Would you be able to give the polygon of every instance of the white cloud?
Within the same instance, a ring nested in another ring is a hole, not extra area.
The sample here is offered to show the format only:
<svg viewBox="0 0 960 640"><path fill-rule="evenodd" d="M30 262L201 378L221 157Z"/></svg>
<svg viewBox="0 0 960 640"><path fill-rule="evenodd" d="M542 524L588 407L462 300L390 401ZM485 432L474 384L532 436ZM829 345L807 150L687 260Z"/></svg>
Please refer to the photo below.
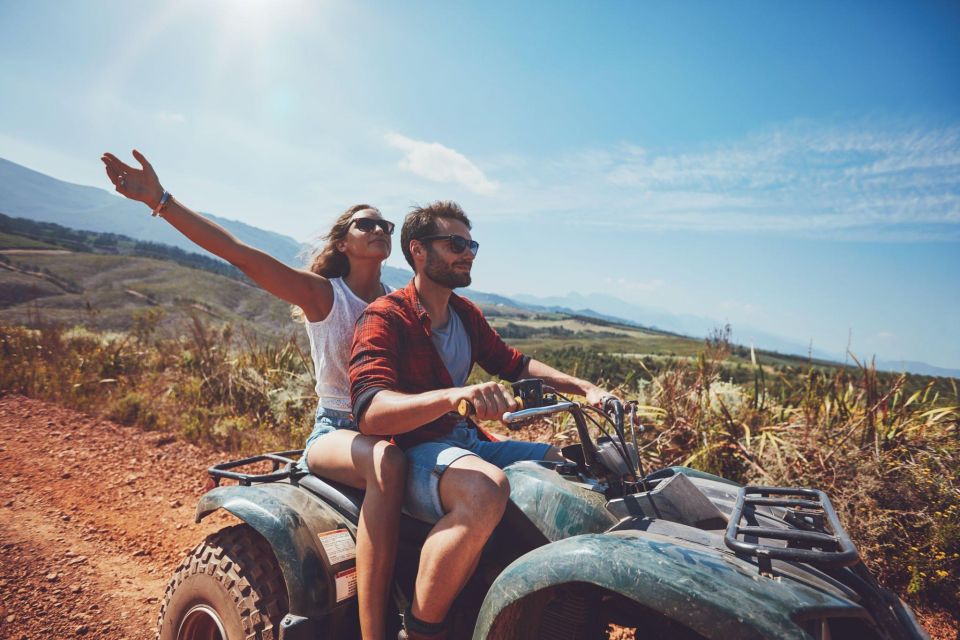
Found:
<svg viewBox="0 0 960 640"><path fill-rule="evenodd" d="M572 224L632 226L637 229L716 231L754 231L851 239L890 240L956 240L960 235L960 126L925 128L898 123L852 122L841 126L802 122L756 132L743 138L694 149L653 150L626 143L607 148L578 150L559 157L526 161L529 172L502 183L495 206L502 215L537 214Z"/></svg>
<svg viewBox="0 0 960 640"><path fill-rule="evenodd" d="M466 157L457 151L436 142L423 142L392 132L385 135L386 143L406 153L399 166L405 170L432 181L444 183L457 183L475 193L482 195L494 195L498 190L498 184L488 179L484 172Z"/></svg>

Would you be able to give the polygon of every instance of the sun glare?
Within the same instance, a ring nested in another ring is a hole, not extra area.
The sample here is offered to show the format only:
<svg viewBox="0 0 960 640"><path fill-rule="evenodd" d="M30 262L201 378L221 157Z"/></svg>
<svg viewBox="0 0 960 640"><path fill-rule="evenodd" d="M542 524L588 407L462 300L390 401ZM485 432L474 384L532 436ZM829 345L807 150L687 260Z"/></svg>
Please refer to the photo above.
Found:
<svg viewBox="0 0 960 640"><path fill-rule="evenodd" d="M215 5L215 11L220 19L225 36L232 40L251 39L261 44L275 32L300 21L304 16L308 3L303 0L219 0Z"/></svg>

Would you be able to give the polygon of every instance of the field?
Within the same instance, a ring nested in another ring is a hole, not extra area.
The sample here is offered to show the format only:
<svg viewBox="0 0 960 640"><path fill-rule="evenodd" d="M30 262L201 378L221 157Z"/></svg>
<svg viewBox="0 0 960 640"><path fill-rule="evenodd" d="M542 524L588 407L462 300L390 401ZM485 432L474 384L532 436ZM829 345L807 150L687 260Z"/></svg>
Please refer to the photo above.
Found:
<svg viewBox="0 0 960 640"><path fill-rule="evenodd" d="M195 313L205 320L229 322L255 332L277 334L289 327L289 307L257 288L240 280L179 265L167 260L107 254L37 251L26 253L0 250L0 323L32 325L42 318L44 322L57 322L69 326L78 325L97 330L125 330L132 326L134 316L149 309L164 308L166 321L184 319Z"/></svg>

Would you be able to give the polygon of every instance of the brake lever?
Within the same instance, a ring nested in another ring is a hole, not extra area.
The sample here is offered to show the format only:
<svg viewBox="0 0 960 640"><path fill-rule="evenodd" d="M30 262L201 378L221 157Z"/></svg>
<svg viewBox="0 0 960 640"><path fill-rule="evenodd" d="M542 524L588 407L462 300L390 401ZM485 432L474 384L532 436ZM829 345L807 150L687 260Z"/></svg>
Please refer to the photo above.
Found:
<svg viewBox="0 0 960 640"><path fill-rule="evenodd" d="M501 420L509 426L512 424L523 422L528 420L553 414L579 407L579 403L571 402L559 402L556 404L519 410L512 412L505 412L502 417Z"/></svg>

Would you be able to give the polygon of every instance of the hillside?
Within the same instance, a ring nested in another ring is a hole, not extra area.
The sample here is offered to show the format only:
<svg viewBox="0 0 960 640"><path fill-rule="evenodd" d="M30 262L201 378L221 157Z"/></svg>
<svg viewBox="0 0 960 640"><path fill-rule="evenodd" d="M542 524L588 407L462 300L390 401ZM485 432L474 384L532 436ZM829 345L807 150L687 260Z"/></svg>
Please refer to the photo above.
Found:
<svg viewBox="0 0 960 640"><path fill-rule="evenodd" d="M0 311L0 319L29 323L39 313L45 320L81 324L98 329L129 329L133 310L162 305L182 311L201 310L216 319L237 321L238 314L223 306L221 299L206 300L201 294L205 287L198 287L195 280L205 277L190 270L204 271L249 286L245 290L232 283L223 290L215 284L211 286L238 303L247 294L270 299L276 309L287 307L258 290L240 270L217 258L160 243L138 240L124 235L73 229L58 224L11 217L0 213ZM533 315L503 296L466 289L462 293L483 306L491 316ZM159 287L155 277L144 283L142 263L137 260L145 258L173 263L189 270L176 270L169 264L161 269L170 280L168 284ZM383 281L394 289L406 286L412 276L411 272L384 265ZM278 326L274 320L255 316L242 318L262 330L273 331ZM104 267L112 272L112 280L90 280L90 272ZM190 292L186 295L169 296L167 292ZM113 260L104 260L93 255L117 257Z"/></svg>
<svg viewBox="0 0 960 640"><path fill-rule="evenodd" d="M40 320L83 325L91 328L120 330L130 328L134 312L157 306L176 315L198 311L216 320L255 325L262 331L273 332L289 329L287 306L252 285L239 271L222 261L161 244L137 241L120 235L73 230L58 225L0 216L0 322L30 324ZM504 338L520 347L534 351L574 345L608 353L634 355L656 354L691 357L703 346L701 341L610 319L554 311L544 312L518 305L508 298L467 289L462 293L481 306ZM409 272L386 268L383 279L395 289L407 285Z"/></svg>
<svg viewBox="0 0 960 640"><path fill-rule="evenodd" d="M130 329L137 315L149 309L163 309L168 324L196 313L203 319L224 322L270 334L289 333L293 327L288 306L261 290L238 279L179 265L169 260L142 257L30 249L0 251L0 323L32 326L42 323L54 322L67 326L80 325L91 329L120 331Z"/></svg>

